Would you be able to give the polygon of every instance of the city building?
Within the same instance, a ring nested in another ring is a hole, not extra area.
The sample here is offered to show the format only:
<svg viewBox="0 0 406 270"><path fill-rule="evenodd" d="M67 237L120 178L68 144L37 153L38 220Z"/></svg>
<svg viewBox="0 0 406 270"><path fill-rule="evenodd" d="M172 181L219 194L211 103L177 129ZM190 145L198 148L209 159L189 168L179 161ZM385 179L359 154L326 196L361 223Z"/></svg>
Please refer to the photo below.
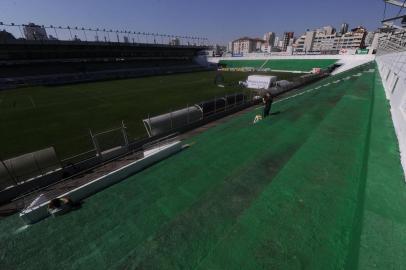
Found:
<svg viewBox="0 0 406 270"><path fill-rule="evenodd" d="M37 25L33 23L29 23L29 24L24 26L23 31L26 39L29 40L48 40L48 35L47 37L46 29L42 26Z"/></svg>
<svg viewBox="0 0 406 270"><path fill-rule="evenodd" d="M348 32L349 26L347 23L343 23L341 26L340 30L340 34L342 34L342 35Z"/></svg>
<svg viewBox="0 0 406 270"><path fill-rule="evenodd" d="M330 26L325 26L316 30L317 33L319 33L327 35L331 35L335 33L335 28L329 25Z"/></svg>
<svg viewBox="0 0 406 270"><path fill-rule="evenodd" d="M274 43L274 47L279 47L279 37L276 36L275 39Z"/></svg>
<svg viewBox="0 0 406 270"><path fill-rule="evenodd" d="M245 54L253 52L260 51L262 46L265 42L263 39L258 38L242 37L232 42L233 51L231 52L234 54Z"/></svg>
<svg viewBox="0 0 406 270"><path fill-rule="evenodd" d="M275 33L273 32L267 32L269 33L265 33L264 36L264 40L268 45L273 46L274 46L275 38Z"/></svg>
<svg viewBox="0 0 406 270"><path fill-rule="evenodd" d="M220 57L226 52L227 48L226 46L222 46L218 44L214 44L216 45L208 46L209 47L205 50L204 50L203 54L208 56L209 57Z"/></svg>
<svg viewBox="0 0 406 270"><path fill-rule="evenodd" d="M230 41L228 44L227 48L227 52L233 52L233 41Z"/></svg>
<svg viewBox="0 0 406 270"><path fill-rule="evenodd" d="M287 47L287 46L292 45L293 41L294 32L284 32L282 40L282 45L281 47L282 51L286 51Z"/></svg>
<svg viewBox="0 0 406 270"><path fill-rule="evenodd" d="M170 40L169 45L178 46L180 45L180 39L178 38L174 38Z"/></svg>
<svg viewBox="0 0 406 270"><path fill-rule="evenodd" d="M311 52L336 53L343 49L347 50L361 48L365 46L364 41L367 33L366 29L362 27L358 27L352 30L343 34L341 32L337 34L332 26L328 26L312 31L308 31L296 40L294 45L295 51L300 52Z"/></svg>

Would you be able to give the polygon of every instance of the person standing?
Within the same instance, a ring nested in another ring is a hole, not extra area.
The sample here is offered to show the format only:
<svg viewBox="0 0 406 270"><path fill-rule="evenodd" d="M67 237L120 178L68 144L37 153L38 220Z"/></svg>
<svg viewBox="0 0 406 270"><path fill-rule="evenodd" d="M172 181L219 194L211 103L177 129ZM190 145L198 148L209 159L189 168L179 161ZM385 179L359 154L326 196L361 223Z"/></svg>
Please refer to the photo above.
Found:
<svg viewBox="0 0 406 270"><path fill-rule="evenodd" d="M263 114L263 118L269 116L273 99L272 95L268 92L263 96L263 102L265 106L264 107Z"/></svg>

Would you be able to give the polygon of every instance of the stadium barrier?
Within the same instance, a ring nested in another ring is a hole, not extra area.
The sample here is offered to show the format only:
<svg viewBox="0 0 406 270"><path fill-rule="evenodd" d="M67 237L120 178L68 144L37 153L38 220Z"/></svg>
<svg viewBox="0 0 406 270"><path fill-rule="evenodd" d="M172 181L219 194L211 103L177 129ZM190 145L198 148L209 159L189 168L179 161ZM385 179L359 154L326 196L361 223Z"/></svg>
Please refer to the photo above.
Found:
<svg viewBox="0 0 406 270"><path fill-rule="evenodd" d="M142 120L143 122L149 137L155 136L163 133L169 130L177 129L185 125L187 125L203 118L203 111L199 106L195 105L193 106L188 106L185 108L160 115L154 117L150 117Z"/></svg>
<svg viewBox="0 0 406 270"><path fill-rule="evenodd" d="M147 133L150 137L168 133L168 132L181 129L186 126L192 124L212 115L215 115L221 112L225 112L230 109L244 105L247 100L245 93L234 93L236 94L229 95L219 98L215 98L211 100L205 101L198 104L167 113L143 119L143 122Z"/></svg>
<svg viewBox="0 0 406 270"><path fill-rule="evenodd" d="M398 139L401 159L403 169L406 176L406 89L406 29L394 29L389 32L381 33L379 38L376 62L385 91L386 96L390 103L391 108L390 109L396 133Z"/></svg>
<svg viewBox="0 0 406 270"><path fill-rule="evenodd" d="M130 139L124 121L120 127L96 133L90 130L89 137L93 147L85 152L60 160L56 155L54 148L45 149L0 162L0 204L6 203L18 196L31 194L47 186L66 181L87 171L127 155L141 152L145 150L152 144L168 140L180 133L193 129L207 123L238 111L257 103L257 101L241 93L217 98L217 107L208 101L163 115L142 120L149 130L149 137L138 139ZM18 178L12 173L16 170L18 171ZM32 157L28 162L26 157ZM18 167L14 164L23 164ZM37 169L37 165L43 166ZM36 158L40 162L35 162ZM17 162L14 160L22 160Z"/></svg>

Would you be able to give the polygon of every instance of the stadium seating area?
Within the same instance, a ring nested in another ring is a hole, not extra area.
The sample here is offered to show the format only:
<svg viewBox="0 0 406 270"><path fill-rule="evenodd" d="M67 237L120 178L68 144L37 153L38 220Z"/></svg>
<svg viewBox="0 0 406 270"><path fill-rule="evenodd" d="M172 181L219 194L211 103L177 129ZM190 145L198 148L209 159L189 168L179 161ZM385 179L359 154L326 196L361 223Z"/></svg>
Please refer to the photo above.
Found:
<svg viewBox="0 0 406 270"><path fill-rule="evenodd" d="M112 45L98 44L77 46L77 44L31 44L23 47L19 44L0 44L0 89L15 87L21 85L29 85L77 82L145 76L170 73L198 71L206 69L194 62L194 58L202 48L156 45L151 44L145 45Z"/></svg>
<svg viewBox="0 0 406 270"><path fill-rule="evenodd" d="M296 71L307 72L312 70L312 68L325 68L334 64L338 60L332 59L302 59L298 60L288 59L289 60L272 59L270 60L263 59L259 60L220 60L219 65L225 68L239 68L262 69L280 70L289 71Z"/></svg>

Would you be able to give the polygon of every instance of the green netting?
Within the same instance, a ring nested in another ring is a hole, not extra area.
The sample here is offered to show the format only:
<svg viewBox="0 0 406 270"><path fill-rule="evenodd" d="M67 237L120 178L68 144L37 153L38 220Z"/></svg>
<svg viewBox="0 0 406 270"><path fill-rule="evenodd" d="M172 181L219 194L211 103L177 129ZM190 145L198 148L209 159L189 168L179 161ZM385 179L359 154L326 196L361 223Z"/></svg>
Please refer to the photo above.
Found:
<svg viewBox="0 0 406 270"><path fill-rule="evenodd" d="M228 68L258 68L275 70L298 71L310 71L314 68L325 68L333 64L338 60L334 59L304 59L296 60L292 59L286 60L275 60L222 60L218 63Z"/></svg>
<svg viewBox="0 0 406 270"><path fill-rule="evenodd" d="M45 220L26 229L18 231L22 224L16 215L0 222L0 269L51 269L60 268L89 269L278 269L323 269L352 268L360 245L360 229L357 225L362 220L363 188L371 170L368 159L371 110L384 111L385 125L378 121L371 128L386 130L393 138L393 130L385 106L373 107L374 73L364 71L374 66L362 68L323 80L304 89L310 91L287 100L275 103L272 110L277 113L253 126L254 115L262 113L258 109L242 115L189 140L194 143L190 148L87 199L81 209L58 218ZM391 201L403 206L406 201L403 191L387 189L382 210L391 209ZM379 243L386 238L372 225L369 230L362 231L364 244L372 245L375 239ZM399 162L399 158L392 153L393 144L387 148L380 142L379 158ZM387 218L398 217L398 222L403 222L406 215L400 206L389 211ZM380 256L362 248L359 268L367 268L368 255ZM400 167L389 168L397 171L388 181L394 181L394 188L404 183L399 174ZM391 249L403 245L402 239L391 237ZM366 196L366 205L373 205L373 196ZM402 260L400 256L380 260L395 263L391 258ZM380 94L377 100L385 105L384 96ZM388 168L378 167L384 173ZM391 228L383 227L386 233ZM401 195L392 196L396 192Z"/></svg>

